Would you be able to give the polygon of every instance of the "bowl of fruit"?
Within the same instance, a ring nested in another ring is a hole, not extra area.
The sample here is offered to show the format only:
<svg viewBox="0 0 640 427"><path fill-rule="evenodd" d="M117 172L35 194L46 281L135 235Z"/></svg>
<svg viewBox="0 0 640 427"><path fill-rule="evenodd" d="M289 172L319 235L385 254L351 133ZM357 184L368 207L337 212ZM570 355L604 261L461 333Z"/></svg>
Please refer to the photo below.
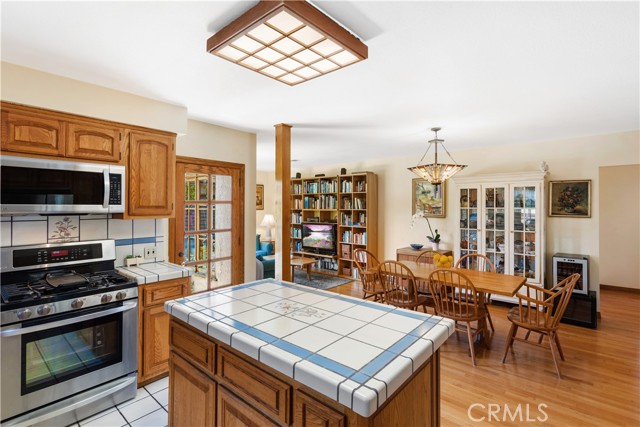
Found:
<svg viewBox="0 0 640 427"><path fill-rule="evenodd" d="M442 255L438 253L434 254L433 256L435 268L449 268L453 266L453 256L449 255Z"/></svg>

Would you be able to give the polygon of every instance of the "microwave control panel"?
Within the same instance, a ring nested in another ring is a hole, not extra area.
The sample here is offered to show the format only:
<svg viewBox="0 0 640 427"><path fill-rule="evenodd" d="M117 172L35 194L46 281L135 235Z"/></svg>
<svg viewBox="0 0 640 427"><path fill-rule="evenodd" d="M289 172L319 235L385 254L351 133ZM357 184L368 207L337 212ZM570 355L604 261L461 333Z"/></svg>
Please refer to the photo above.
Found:
<svg viewBox="0 0 640 427"><path fill-rule="evenodd" d="M122 174L110 174L110 182L109 205L120 205L122 202Z"/></svg>

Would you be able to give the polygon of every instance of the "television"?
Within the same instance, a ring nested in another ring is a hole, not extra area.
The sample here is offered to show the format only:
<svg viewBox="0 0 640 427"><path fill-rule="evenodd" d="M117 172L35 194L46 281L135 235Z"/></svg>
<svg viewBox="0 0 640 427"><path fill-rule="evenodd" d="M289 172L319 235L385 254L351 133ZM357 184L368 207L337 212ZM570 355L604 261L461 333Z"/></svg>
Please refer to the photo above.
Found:
<svg viewBox="0 0 640 427"><path fill-rule="evenodd" d="M304 251L327 255L334 255L337 253L336 234L336 224L316 223L302 223L302 247Z"/></svg>

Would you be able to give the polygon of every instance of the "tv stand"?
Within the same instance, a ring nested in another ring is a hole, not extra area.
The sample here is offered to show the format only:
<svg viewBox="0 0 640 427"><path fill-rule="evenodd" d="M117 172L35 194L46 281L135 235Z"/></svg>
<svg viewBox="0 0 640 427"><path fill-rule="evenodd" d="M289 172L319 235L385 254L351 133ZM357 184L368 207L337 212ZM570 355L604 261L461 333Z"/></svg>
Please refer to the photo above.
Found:
<svg viewBox="0 0 640 427"><path fill-rule="evenodd" d="M294 252L294 254L299 254L305 256L318 257L336 259L338 255L330 255L312 252L304 251L297 251L299 252Z"/></svg>

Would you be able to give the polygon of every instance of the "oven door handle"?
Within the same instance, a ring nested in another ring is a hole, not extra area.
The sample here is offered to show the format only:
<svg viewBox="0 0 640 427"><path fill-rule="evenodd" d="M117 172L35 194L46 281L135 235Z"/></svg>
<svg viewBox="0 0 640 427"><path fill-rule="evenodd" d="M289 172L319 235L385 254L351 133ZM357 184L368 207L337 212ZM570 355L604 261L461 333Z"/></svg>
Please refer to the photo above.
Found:
<svg viewBox="0 0 640 427"><path fill-rule="evenodd" d="M27 327L10 329L4 330L0 333L0 337L8 337L21 335L73 324L89 320L91 320L134 309L138 305L136 301L126 302L121 306L103 311L98 313L93 313L62 320Z"/></svg>

